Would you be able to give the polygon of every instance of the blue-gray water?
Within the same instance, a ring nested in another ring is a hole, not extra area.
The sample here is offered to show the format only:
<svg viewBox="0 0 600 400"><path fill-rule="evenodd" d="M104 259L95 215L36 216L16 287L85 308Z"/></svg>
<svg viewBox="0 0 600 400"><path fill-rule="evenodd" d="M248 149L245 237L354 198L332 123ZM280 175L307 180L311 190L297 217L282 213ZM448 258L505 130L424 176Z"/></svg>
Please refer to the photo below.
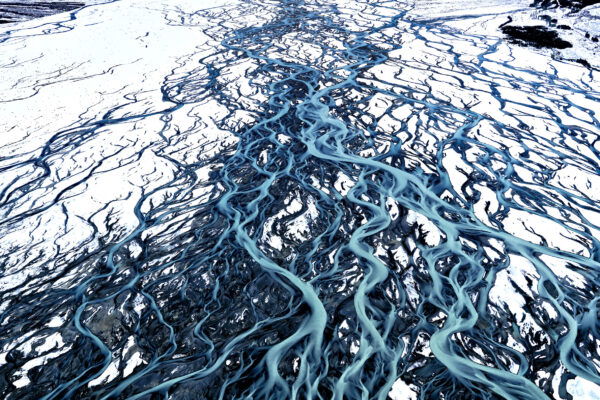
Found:
<svg viewBox="0 0 600 400"><path fill-rule="evenodd" d="M514 46L499 37L464 32L445 23L445 18L413 18L411 4L398 1L346 1L279 0L242 3L194 11L173 8L164 15L165 24L207 36L194 52L169 63L169 74L151 84L161 91L160 107L129 87L130 75L119 90L94 88L104 96L118 92L118 103L90 115L84 96L67 107L80 117L64 121L64 127L43 134L61 115L49 116L19 144L5 143L0 166L0 231L3 235L0 292L0 391L5 399L472 399L593 399L581 388L600 384L600 182L600 97L597 70ZM41 82L3 105L50 93L62 82L77 81L66 66L48 87ZM87 21L75 11L62 22L27 35L62 35ZM116 81L122 77L117 66L101 72ZM9 44L19 26L0 38Z"/></svg>

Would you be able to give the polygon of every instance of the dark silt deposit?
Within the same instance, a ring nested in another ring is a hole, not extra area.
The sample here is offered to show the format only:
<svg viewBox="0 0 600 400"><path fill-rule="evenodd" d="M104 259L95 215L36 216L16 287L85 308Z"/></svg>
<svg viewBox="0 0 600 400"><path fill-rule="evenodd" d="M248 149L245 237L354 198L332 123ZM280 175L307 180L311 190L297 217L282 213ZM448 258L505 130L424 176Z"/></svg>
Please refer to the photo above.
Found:
<svg viewBox="0 0 600 400"><path fill-rule="evenodd" d="M501 29L503 33L509 37L511 42L522 45L528 45L540 48L550 48L563 49L572 47L572 44L560 38L557 32L549 29L543 26L503 26Z"/></svg>
<svg viewBox="0 0 600 400"><path fill-rule="evenodd" d="M0 5L0 24L17 22L32 19L74 10L84 6L84 3L76 2L2 2Z"/></svg>

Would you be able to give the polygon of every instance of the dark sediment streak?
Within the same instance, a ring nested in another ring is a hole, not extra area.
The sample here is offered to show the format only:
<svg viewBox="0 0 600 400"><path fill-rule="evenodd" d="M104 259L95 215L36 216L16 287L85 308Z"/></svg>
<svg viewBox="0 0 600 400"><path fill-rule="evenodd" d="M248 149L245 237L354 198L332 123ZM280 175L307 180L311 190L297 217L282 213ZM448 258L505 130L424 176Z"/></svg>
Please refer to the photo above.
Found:
<svg viewBox="0 0 600 400"><path fill-rule="evenodd" d="M85 3L77 2L0 2L0 23L10 23L22 21L46 16L64 12L73 11L86 5Z"/></svg>

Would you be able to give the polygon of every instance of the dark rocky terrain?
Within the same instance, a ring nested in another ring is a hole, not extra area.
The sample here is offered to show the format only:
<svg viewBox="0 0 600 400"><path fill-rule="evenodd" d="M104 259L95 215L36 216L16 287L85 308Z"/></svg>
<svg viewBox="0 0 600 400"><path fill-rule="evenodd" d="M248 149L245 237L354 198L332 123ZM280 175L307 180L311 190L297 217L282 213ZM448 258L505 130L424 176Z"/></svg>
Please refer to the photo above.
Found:
<svg viewBox="0 0 600 400"><path fill-rule="evenodd" d="M535 0L531 5L535 7L552 8L569 8L575 10L580 10L584 8L595 4L600 3L600 0L552 0Z"/></svg>
<svg viewBox="0 0 600 400"><path fill-rule="evenodd" d="M557 32L542 26L502 26L502 32L508 36L510 41L517 44L530 45L540 48L551 48L562 49L572 47L572 44L560 38Z"/></svg>

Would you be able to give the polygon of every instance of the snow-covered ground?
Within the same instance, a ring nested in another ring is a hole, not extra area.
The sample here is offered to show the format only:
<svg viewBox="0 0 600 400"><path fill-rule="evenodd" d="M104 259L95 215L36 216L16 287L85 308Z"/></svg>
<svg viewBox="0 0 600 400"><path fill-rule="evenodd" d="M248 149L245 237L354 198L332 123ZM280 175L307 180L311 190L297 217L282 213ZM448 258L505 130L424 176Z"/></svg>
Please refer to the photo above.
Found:
<svg viewBox="0 0 600 400"><path fill-rule="evenodd" d="M569 8L552 8L546 9L531 7L531 0L493 0L484 2L469 0L458 0L454 1L444 0L416 0L414 9L408 14L418 20L441 23L453 27L462 32L492 37L496 36L508 39L501 31L500 26L507 24L511 26L543 26L557 32L560 38L570 43L572 47L564 49L539 49L534 51L550 54L554 53L557 57L568 60L584 60L593 67L600 68L600 4L589 6L579 10L573 10Z"/></svg>
<svg viewBox="0 0 600 400"><path fill-rule="evenodd" d="M0 24L4 24L20 22L35 18L66 12L72 11L84 6L105 3L112 0L56 0L50 1L28 0L0 0Z"/></svg>

